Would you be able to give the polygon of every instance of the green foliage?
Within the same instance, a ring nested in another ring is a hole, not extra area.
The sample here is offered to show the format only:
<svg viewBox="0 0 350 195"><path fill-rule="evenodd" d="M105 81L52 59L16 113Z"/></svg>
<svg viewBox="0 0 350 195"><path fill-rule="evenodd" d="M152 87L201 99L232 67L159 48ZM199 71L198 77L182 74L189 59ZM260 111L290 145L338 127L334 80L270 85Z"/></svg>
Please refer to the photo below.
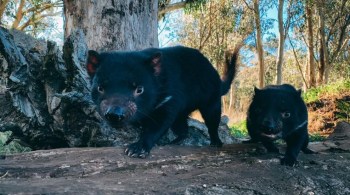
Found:
<svg viewBox="0 0 350 195"><path fill-rule="evenodd" d="M244 138L248 137L248 132L246 126L246 121L244 121L246 120L242 121L233 125L234 126L230 127L231 133L232 136L236 138Z"/></svg>
<svg viewBox="0 0 350 195"><path fill-rule="evenodd" d="M208 0L187 0L186 3L185 9L184 10L186 14L191 14L191 13L199 10L207 1Z"/></svg>
<svg viewBox="0 0 350 195"><path fill-rule="evenodd" d="M313 101L319 100L322 96L327 95L331 95L341 93L341 92L350 90L350 80L346 80L344 81L340 81L327 85L325 85L310 89L306 91L307 92L303 94L303 98L306 103L315 102Z"/></svg>
<svg viewBox="0 0 350 195"><path fill-rule="evenodd" d="M18 153L31 151L31 149L27 147L24 147L15 140L10 142L8 145L4 145L9 138L11 134L11 132L0 132L0 153L1 155L8 154Z"/></svg>
<svg viewBox="0 0 350 195"><path fill-rule="evenodd" d="M313 133L315 134L309 134L309 140L310 142L323 141L326 139L326 136L322 135L318 133Z"/></svg>
<svg viewBox="0 0 350 195"><path fill-rule="evenodd" d="M350 102L348 101L341 100L337 101L337 109L340 111L336 112L336 117L339 121L339 119L342 120L349 122L350 122Z"/></svg>

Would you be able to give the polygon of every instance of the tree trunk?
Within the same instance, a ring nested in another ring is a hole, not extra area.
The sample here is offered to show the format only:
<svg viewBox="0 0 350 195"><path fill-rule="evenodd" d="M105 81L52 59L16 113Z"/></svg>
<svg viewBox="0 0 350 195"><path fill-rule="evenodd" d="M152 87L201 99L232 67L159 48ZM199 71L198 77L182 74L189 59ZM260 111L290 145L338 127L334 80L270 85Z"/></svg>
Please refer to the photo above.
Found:
<svg viewBox="0 0 350 195"><path fill-rule="evenodd" d="M94 108L94 106L90 99L89 82L84 66L86 57L87 49L84 39L84 35L81 31L77 31L66 39L63 49L63 54L53 42L48 42L37 40L21 32L15 30L11 31L1 28L0 31L0 59L1 64L0 75L4 80L6 85L4 93L4 101L0 101L0 131L12 131L12 136L9 141L12 139L17 138L23 143L33 149L39 149L63 147L73 147L110 145L114 144L118 145L123 143L114 140L113 135L102 135L101 132L113 132L100 118Z"/></svg>
<svg viewBox="0 0 350 195"><path fill-rule="evenodd" d="M259 87L262 88L263 88L265 84L264 80L265 70L264 64L263 49L262 41L261 28L260 16L259 5L259 0L254 0L254 14L256 29L256 36L258 56L259 70Z"/></svg>
<svg viewBox="0 0 350 195"><path fill-rule="evenodd" d="M312 10L312 6L309 1L306 1L306 14L308 33L308 51L309 69L309 87L316 87L316 68L314 60L314 55L313 38L313 20L312 22L313 15Z"/></svg>
<svg viewBox="0 0 350 195"><path fill-rule="evenodd" d="M304 68L305 66L305 71L303 72L305 72L304 76L306 81L303 86L304 87L304 91L305 91L311 87L307 84L311 83L309 82L310 80L309 75L310 77L309 70L310 66L309 68L309 62L308 58L305 58L305 63L303 64L305 64Z"/></svg>
<svg viewBox="0 0 350 195"><path fill-rule="evenodd" d="M231 85L231 90L229 92L229 102L228 109L227 113L228 115L231 114L232 107L233 101L234 103L233 94L233 88L234 84Z"/></svg>
<svg viewBox="0 0 350 195"><path fill-rule="evenodd" d="M276 77L276 84L278 85L282 84L282 66L283 62L284 46L285 38L283 22L283 10L284 0L279 0L278 11L278 19L279 37L278 53L277 55L276 68L277 72Z"/></svg>
<svg viewBox="0 0 350 195"><path fill-rule="evenodd" d="M116 50L136 50L151 47L158 47L157 28L158 6L158 0L141 0L137 1L129 0L101 0L97 1L75 0L64 0L65 28L65 37L67 37L78 29L81 29L85 35L88 48L101 51Z"/></svg>
<svg viewBox="0 0 350 195"><path fill-rule="evenodd" d="M319 53L320 57L318 75L318 83L319 85L324 84L326 83L325 72L329 67L328 66L328 52L326 44L325 26L324 11L324 0L319 0L318 3L319 24L319 36L320 42Z"/></svg>

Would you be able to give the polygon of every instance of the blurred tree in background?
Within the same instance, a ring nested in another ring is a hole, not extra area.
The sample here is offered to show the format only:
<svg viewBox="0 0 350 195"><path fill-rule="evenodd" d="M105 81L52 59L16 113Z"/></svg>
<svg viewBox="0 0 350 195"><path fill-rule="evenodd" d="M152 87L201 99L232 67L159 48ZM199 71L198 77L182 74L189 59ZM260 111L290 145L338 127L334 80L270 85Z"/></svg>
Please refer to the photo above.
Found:
<svg viewBox="0 0 350 195"><path fill-rule="evenodd" d="M46 37L42 34L50 35L52 36L55 31L62 33L63 25L59 26L58 22L54 17L60 16L62 19L62 14L63 0L5 0L0 0L0 24L5 27L27 32L35 37Z"/></svg>
<svg viewBox="0 0 350 195"><path fill-rule="evenodd" d="M202 51L220 71L224 62L224 52L239 43L244 42L244 47L241 51L241 62L240 71L232 87L232 91L224 99L224 111L231 115L233 110L244 114L253 91L253 86L260 86L259 71L259 56L257 40L257 25L254 15L258 7L261 22L262 52L264 66L263 75L263 85L271 84L290 83L304 90L336 81L350 79L350 8L350 2L346 0L333 1L329 0L316 1L312 0L301 1L289 0L262 0L258 1L248 0L208 0L199 2L191 6L185 6L184 11L169 12L163 16L169 20L163 26L176 33L169 33L171 40L164 45L160 42L162 46L180 44L196 48Z"/></svg>

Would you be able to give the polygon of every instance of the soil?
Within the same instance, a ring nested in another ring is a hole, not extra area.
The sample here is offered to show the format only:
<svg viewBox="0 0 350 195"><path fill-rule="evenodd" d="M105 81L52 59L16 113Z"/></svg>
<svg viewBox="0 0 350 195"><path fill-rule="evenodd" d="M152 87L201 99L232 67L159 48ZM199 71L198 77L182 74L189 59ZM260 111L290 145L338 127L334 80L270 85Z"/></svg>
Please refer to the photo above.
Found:
<svg viewBox="0 0 350 195"><path fill-rule="evenodd" d="M325 136L327 136L332 133L338 121L342 120L347 119L349 123L350 117L349 108L345 109L346 110L340 108L341 103L347 102L347 106L349 106L350 98L350 91L343 91L342 93L334 94L329 94L331 95L324 94L321 99L307 104L309 117L309 123L308 127L309 133L314 134L319 134Z"/></svg>
<svg viewBox="0 0 350 195"><path fill-rule="evenodd" d="M311 194L350 194L350 124L342 122L326 142L311 143L310 148L319 153L310 155L300 154L298 166L293 167L283 166L279 164L279 159L282 155L266 153L260 145L248 144L234 144L226 145L222 148L167 145L153 148L150 158L142 159L130 158L123 154L123 147L93 148L78 148L43 150L5 156L0 161L0 194L109 194ZM282 151L284 147L282 143L281 147Z"/></svg>

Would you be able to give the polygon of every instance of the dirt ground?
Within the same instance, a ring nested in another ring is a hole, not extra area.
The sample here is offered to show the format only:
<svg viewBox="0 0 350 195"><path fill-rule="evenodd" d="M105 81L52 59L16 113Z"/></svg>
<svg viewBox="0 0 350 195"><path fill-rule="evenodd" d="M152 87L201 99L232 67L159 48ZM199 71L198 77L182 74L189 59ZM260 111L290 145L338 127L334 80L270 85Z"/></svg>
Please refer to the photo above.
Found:
<svg viewBox="0 0 350 195"><path fill-rule="evenodd" d="M222 148L183 146L169 146L155 147L152 151L151 156L146 159L136 159L125 156L121 147L111 148L78 148L47 150L4 156L0 161L0 194L115 194L309 194L350 194L350 132L349 123L339 129L340 134L335 135L325 142L312 143L309 147L319 153L310 155L300 154L298 166L293 167L281 166L278 159L283 155L268 154L257 145L249 144L238 144L226 145Z"/></svg>
<svg viewBox="0 0 350 195"><path fill-rule="evenodd" d="M315 134L316 133L327 136L332 133L338 121L346 119L349 121L349 108L341 111L340 106L342 102L350 102L350 91L343 91L342 93L336 94L331 94L329 95L325 94L321 99L307 104L309 117L309 122L308 129L309 133Z"/></svg>

